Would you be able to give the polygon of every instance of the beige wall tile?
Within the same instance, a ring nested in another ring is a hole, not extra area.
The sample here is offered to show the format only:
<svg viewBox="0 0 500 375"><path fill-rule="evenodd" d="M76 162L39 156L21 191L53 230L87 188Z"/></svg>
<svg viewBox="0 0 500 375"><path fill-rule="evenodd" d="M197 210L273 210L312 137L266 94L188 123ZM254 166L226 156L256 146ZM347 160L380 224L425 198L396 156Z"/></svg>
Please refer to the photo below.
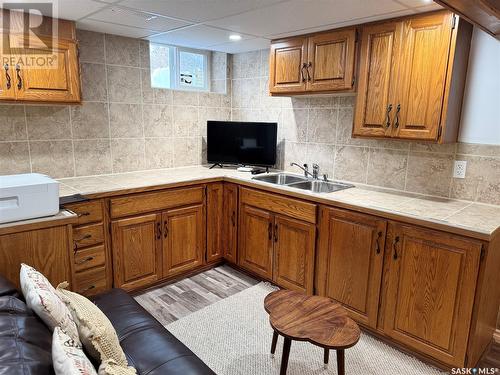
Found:
<svg viewBox="0 0 500 375"><path fill-rule="evenodd" d="M422 153L412 152L409 157L408 164L408 169L406 185L406 190L423 194L427 194L447 197L449 194L453 164L453 155L433 153Z"/></svg>
<svg viewBox="0 0 500 375"><path fill-rule="evenodd" d="M368 148L364 147L344 146L338 146L336 149L334 178L336 179L357 182L366 183L368 158Z"/></svg>
<svg viewBox="0 0 500 375"><path fill-rule="evenodd" d="M232 108L259 108L259 95L260 81L257 77L252 79L238 79L232 81Z"/></svg>
<svg viewBox="0 0 500 375"><path fill-rule="evenodd" d="M139 49L140 43L140 39L131 38L115 35L105 34L105 43L106 63L125 66L140 67L140 54Z"/></svg>
<svg viewBox="0 0 500 375"><path fill-rule="evenodd" d="M146 138L145 143L145 149L146 161L145 168L150 169L169 168L173 166L173 162L172 158L173 154L173 142L171 138Z"/></svg>
<svg viewBox="0 0 500 375"><path fill-rule="evenodd" d="M38 106L28 105L26 108L26 115L28 134L28 138L32 140L67 139L71 139L70 113L69 106Z"/></svg>
<svg viewBox="0 0 500 375"><path fill-rule="evenodd" d="M233 55L233 79L246 78L255 78L260 76L261 55L260 51L250 51L252 52L241 53Z"/></svg>
<svg viewBox="0 0 500 375"><path fill-rule="evenodd" d="M227 54L222 52L215 52L215 51L211 53L211 79L216 80L225 80L227 77L227 62L228 64Z"/></svg>
<svg viewBox="0 0 500 375"><path fill-rule="evenodd" d="M198 110L198 107L180 106L173 106L173 137L179 137L194 136L199 135Z"/></svg>
<svg viewBox="0 0 500 375"><path fill-rule="evenodd" d="M110 128L111 138L138 138L143 137L142 105L136 104L129 104L109 103Z"/></svg>
<svg viewBox="0 0 500 375"><path fill-rule="evenodd" d="M197 165L201 163L202 157L201 141L201 137L196 137L194 138L179 138L173 139L174 144L173 145L173 163L174 167L187 166Z"/></svg>
<svg viewBox="0 0 500 375"><path fill-rule="evenodd" d="M26 140L27 136L26 127L25 110L23 105L0 105L0 141L13 141Z"/></svg>
<svg viewBox="0 0 500 375"><path fill-rule="evenodd" d="M267 49L259 51L261 52L260 68L259 75L262 77L268 77L269 75L269 64L270 50L268 49Z"/></svg>
<svg viewBox="0 0 500 375"><path fill-rule="evenodd" d="M73 139L104 138L109 138L109 125L108 104L106 103L90 102L84 102L80 105L71 106L71 120Z"/></svg>
<svg viewBox="0 0 500 375"><path fill-rule="evenodd" d="M82 99L85 101L106 101L107 99L106 65L102 64L86 63L81 63L81 79Z"/></svg>
<svg viewBox="0 0 500 375"><path fill-rule="evenodd" d="M454 154L456 150L456 143L444 144L425 143L421 142L410 142L410 150L420 152L434 152L450 154Z"/></svg>
<svg viewBox="0 0 500 375"><path fill-rule="evenodd" d="M405 151L401 151L385 149L370 149L369 156L367 179L367 183L371 185L377 185L395 189L404 190L405 186L405 181L408 159L408 153Z"/></svg>
<svg viewBox="0 0 500 375"><path fill-rule="evenodd" d="M140 67L149 69L150 67L150 53L149 44L150 42L146 40L140 40L139 52L140 54Z"/></svg>
<svg viewBox="0 0 500 375"><path fill-rule="evenodd" d="M30 164L29 151L28 146L28 142L0 142L0 174L8 174L29 173L31 169Z"/></svg>
<svg viewBox="0 0 500 375"><path fill-rule="evenodd" d="M309 113L307 131L307 142L324 143L335 143L337 119L338 111L335 109L310 109Z"/></svg>
<svg viewBox="0 0 500 375"><path fill-rule="evenodd" d="M320 169L320 179L325 174L327 174L329 178L333 178L334 171L335 149L335 145L321 144L315 144L309 143L307 146L307 152L306 161L309 165L312 172L312 166L314 163L319 165Z"/></svg>
<svg viewBox="0 0 500 375"><path fill-rule="evenodd" d="M104 139L100 140L75 140L74 143L75 171L76 176L83 176L92 175L107 174L112 172L111 154L110 143L109 139Z"/></svg>
<svg viewBox="0 0 500 375"><path fill-rule="evenodd" d="M142 69L140 70L141 80L142 102L145 103L154 103L154 101L155 95L154 90L151 86L151 73L149 69Z"/></svg>
<svg viewBox="0 0 500 375"><path fill-rule="evenodd" d="M295 171L293 172L301 173L300 169L295 166L289 165L293 162L301 165L307 162L307 143L300 143L285 141L284 148L284 169L290 171Z"/></svg>
<svg viewBox="0 0 500 375"><path fill-rule="evenodd" d="M477 144L461 143L457 143L457 154L464 154L484 156L489 156L500 157L500 145L487 145Z"/></svg>
<svg viewBox="0 0 500 375"><path fill-rule="evenodd" d="M81 62L85 62L104 63L105 59L104 46L104 34L90 31L82 30L77 30L77 37L79 44L79 58Z"/></svg>
<svg viewBox="0 0 500 375"><path fill-rule="evenodd" d="M335 97L331 96L311 96L309 99L309 107L312 108L333 108L336 106L336 102Z"/></svg>
<svg viewBox="0 0 500 375"><path fill-rule="evenodd" d="M173 101L173 90L165 89L153 88L154 96L154 103L157 104L167 104L172 105Z"/></svg>
<svg viewBox="0 0 500 375"><path fill-rule="evenodd" d="M72 141L68 140L57 141L31 141L29 145L33 172L46 174L53 178L74 177L74 162Z"/></svg>
<svg viewBox="0 0 500 375"><path fill-rule="evenodd" d="M336 139L337 144L342 145L356 145L365 146L369 145L369 141L367 139L359 138L352 138L353 116L353 108L349 107L344 108L338 108L338 121Z"/></svg>
<svg viewBox="0 0 500 375"><path fill-rule="evenodd" d="M145 163L145 143L144 139L111 139L111 150L113 170L114 173L133 171L144 169Z"/></svg>
<svg viewBox="0 0 500 375"><path fill-rule="evenodd" d="M308 111L307 109L283 109L283 121L282 119L283 138L290 141L297 142L305 142L307 138Z"/></svg>
<svg viewBox="0 0 500 375"><path fill-rule="evenodd" d="M144 136L147 137L168 137L172 136L172 122L173 124L172 115L172 106L168 105L144 105L143 108Z"/></svg>
<svg viewBox="0 0 500 375"><path fill-rule="evenodd" d="M229 121L231 116L230 110L226 108L207 108L201 107L199 110L199 131L201 136L206 136L207 128L207 121L211 120L220 121Z"/></svg>
<svg viewBox="0 0 500 375"><path fill-rule="evenodd" d="M142 99L140 87L141 87L140 69L131 67L111 66L107 65L107 79L109 95L109 101L112 102L135 103L140 103Z"/></svg>
<svg viewBox="0 0 500 375"><path fill-rule="evenodd" d="M199 94L197 91L193 91L173 90L172 93L173 99L173 103L174 105L183 106L198 106L199 104Z"/></svg>
<svg viewBox="0 0 500 375"><path fill-rule="evenodd" d="M221 107L221 105L222 95L217 93L209 92L200 92L199 95L199 105L203 107Z"/></svg>
<svg viewBox="0 0 500 375"><path fill-rule="evenodd" d="M284 99L283 97L273 96L269 95L269 77L261 77L260 80L260 93L259 104L261 108L266 109L282 108Z"/></svg>

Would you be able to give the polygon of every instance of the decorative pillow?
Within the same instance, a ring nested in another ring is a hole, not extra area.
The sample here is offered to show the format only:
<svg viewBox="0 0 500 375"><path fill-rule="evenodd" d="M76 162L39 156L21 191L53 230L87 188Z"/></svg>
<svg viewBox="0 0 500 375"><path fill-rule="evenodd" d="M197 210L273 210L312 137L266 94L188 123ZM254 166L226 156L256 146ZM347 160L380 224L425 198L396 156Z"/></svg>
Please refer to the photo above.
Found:
<svg viewBox="0 0 500 375"><path fill-rule="evenodd" d="M122 366L118 364L111 359L108 360L103 362L102 362L100 366L98 371L98 375L135 375L137 374L135 368L127 366Z"/></svg>
<svg viewBox="0 0 500 375"><path fill-rule="evenodd" d="M92 364L86 356L82 349L82 347L62 331L59 327L55 327L52 342L52 358L54 370L56 375L98 375Z"/></svg>
<svg viewBox="0 0 500 375"><path fill-rule="evenodd" d="M57 293L68 307L73 317L77 324L80 340L90 356L100 363L111 359L115 363L124 367L128 365L125 355L121 347L115 330L110 321L98 307L84 296L78 294L64 289L69 284L63 283L57 287Z"/></svg>
<svg viewBox="0 0 500 375"><path fill-rule="evenodd" d="M21 288L28 307L35 312L49 328L53 331L56 326L60 327L67 335L80 344L78 332L76 325L68 308L58 296L54 288L45 277L45 276L31 267L25 264L21 264L20 277Z"/></svg>

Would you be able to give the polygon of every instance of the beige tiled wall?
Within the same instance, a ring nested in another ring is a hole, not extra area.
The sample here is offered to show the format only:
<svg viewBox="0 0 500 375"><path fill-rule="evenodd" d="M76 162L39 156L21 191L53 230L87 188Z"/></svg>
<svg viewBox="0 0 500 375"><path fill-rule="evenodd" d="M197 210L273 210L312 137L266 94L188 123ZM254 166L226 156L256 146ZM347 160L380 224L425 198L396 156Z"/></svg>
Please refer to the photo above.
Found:
<svg viewBox="0 0 500 375"><path fill-rule="evenodd" d="M230 120L230 95L215 93L206 93L175 91L151 88L150 83L148 42L118 36L79 31L83 105L32 105L0 104L0 174L19 173L31 171L45 173L55 177L67 177L201 164L202 160L203 142L207 119ZM223 60L224 54L215 53L213 57L213 67L212 82L219 92L225 92L226 65Z"/></svg>
<svg viewBox="0 0 500 375"><path fill-rule="evenodd" d="M360 139L351 137L355 96L323 96L287 98L271 97L267 96L268 76L268 50L238 54L233 56L232 105L232 118L244 120L278 121L279 132L280 166L298 172L297 168L289 166L290 162L309 163L319 163L322 173L328 174L331 178L438 196L476 201L500 205L500 145L494 146L461 143L444 145L386 140ZM468 160L466 179L452 178L453 160Z"/></svg>

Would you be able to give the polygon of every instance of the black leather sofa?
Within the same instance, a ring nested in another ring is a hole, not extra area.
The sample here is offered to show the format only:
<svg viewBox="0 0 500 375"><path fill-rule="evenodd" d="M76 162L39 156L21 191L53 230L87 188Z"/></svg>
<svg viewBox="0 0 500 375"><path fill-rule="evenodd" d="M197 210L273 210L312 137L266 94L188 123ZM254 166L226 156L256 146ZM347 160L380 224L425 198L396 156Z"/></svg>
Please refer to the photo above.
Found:
<svg viewBox="0 0 500 375"><path fill-rule="evenodd" d="M138 374L158 375L181 374L185 375L216 374L168 331L133 299L121 289L113 289L93 298L94 302L108 317L116 330L122 347L130 364L136 368ZM0 275L0 375L14 375L53 374L51 351L52 334L44 324L25 304L21 294L11 283Z"/></svg>

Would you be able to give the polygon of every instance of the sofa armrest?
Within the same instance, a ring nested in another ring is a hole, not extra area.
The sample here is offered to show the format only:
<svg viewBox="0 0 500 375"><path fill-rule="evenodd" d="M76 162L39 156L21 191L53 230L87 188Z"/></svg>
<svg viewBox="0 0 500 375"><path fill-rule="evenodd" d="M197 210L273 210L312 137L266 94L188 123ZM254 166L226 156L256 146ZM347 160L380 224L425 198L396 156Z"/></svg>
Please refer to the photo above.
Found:
<svg viewBox="0 0 500 375"><path fill-rule="evenodd" d="M0 277L0 297L9 295L10 296L20 297L21 295L13 284L3 276L1 274Z"/></svg>

